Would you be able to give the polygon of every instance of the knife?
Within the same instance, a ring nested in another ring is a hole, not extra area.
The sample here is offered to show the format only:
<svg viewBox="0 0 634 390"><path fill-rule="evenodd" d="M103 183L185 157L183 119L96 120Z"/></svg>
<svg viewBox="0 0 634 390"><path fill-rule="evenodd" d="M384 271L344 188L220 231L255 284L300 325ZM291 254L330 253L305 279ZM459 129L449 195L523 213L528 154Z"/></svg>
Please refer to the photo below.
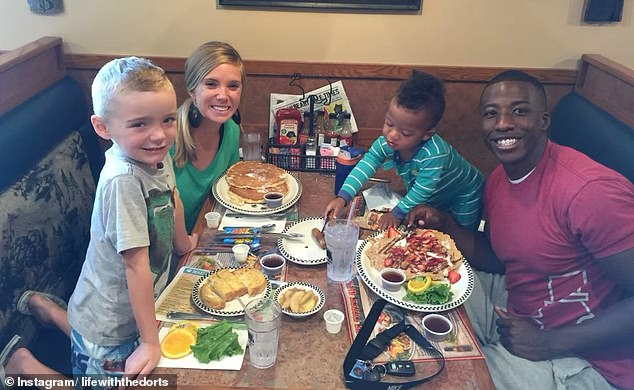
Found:
<svg viewBox="0 0 634 390"><path fill-rule="evenodd" d="M196 320L217 321L221 321L225 320L233 326L240 327L244 326L246 329L246 324L244 320L237 320L239 319L230 320L224 317L208 314L194 313L171 311L166 312L166 318L173 320ZM237 317L231 317L234 318L244 318L244 316L239 316Z"/></svg>
<svg viewBox="0 0 634 390"><path fill-rule="evenodd" d="M237 213L229 213L229 212L224 215L227 217L239 218L243 218L247 219L249 218L268 219L282 219L287 217L287 213L278 213L263 215L252 215Z"/></svg>
<svg viewBox="0 0 634 390"><path fill-rule="evenodd" d="M234 233L223 233L215 234L214 237L215 239L238 238L251 238L264 235L271 235L289 239L294 240L303 239L305 234L299 233L292 232L294 233L262 233L258 234L240 233L232 234Z"/></svg>

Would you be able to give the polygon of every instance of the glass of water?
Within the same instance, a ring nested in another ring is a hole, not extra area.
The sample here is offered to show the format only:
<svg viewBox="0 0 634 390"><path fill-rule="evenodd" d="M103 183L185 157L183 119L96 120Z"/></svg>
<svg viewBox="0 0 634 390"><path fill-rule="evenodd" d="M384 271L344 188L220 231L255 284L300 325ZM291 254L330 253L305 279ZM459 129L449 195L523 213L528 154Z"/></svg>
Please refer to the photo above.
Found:
<svg viewBox="0 0 634 390"><path fill-rule="evenodd" d="M352 278L354 261L357 243L359 236L359 226L350 220L349 226L346 219L332 219L326 225L324 231L325 239L329 253L327 267L327 276L330 281L339 282L344 282L348 281Z"/></svg>
<svg viewBox="0 0 634 390"><path fill-rule="evenodd" d="M246 160L261 161L262 157L262 142L261 133L256 132L243 133L241 144L243 156L243 159Z"/></svg>
<svg viewBox="0 0 634 390"><path fill-rule="evenodd" d="M281 307L277 301L269 297L270 298L257 299L250 301L245 308L245 316L248 329L248 339L250 364L256 368L267 368L275 365L278 347L280 323L281 311Z"/></svg>

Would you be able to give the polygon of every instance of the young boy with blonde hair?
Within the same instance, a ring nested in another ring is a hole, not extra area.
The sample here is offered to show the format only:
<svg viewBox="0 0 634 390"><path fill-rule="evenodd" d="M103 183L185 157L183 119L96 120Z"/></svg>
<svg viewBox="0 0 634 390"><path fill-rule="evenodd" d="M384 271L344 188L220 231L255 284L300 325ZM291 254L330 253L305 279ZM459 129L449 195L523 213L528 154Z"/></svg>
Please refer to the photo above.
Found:
<svg viewBox="0 0 634 390"><path fill-rule="evenodd" d="M171 159L168 152L175 138L177 105L175 91L163 70L144 58L128 57L110 61L98 72L92 86L92 95L94 111L91 121L97 134L114 143L106 152L106 161L99 178L91 222L91 238L82 271L68 306L68 316L71 326L72 369L75 376L102 374L112 376L148 374L154 369L161 356L154 307L154 301L166 285L173 251L182 253L192 249L197 239L185 234L183 211L174 208L177 195Z"/></svg>

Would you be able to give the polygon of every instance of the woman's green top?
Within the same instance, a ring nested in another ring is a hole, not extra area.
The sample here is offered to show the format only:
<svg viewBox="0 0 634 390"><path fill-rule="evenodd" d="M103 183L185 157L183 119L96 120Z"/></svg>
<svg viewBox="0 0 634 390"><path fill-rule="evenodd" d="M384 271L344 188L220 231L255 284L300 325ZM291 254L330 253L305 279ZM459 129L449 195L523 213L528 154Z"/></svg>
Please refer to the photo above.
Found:
<svg viewBox="0 0 634 390"><path fill-rule="evenodd" d="M206 198L210 195L212 183L219 177L224 174L229 167L239 161L239 150L240 128L231 118L223 124L222 139L219 148L212 162L202 171L198 169L189 162L180 169L174 163L174 169L178 191L184 207L185 221L187 230L190 234L193 228ZM169 153L174 156L174 146Z"/></svg>

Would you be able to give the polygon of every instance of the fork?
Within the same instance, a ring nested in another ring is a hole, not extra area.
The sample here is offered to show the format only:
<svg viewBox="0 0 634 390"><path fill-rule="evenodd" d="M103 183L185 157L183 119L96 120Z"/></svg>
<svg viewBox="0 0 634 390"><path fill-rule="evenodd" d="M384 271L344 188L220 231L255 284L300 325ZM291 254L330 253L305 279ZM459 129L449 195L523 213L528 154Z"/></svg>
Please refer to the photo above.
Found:
<svg viewBox="0 0 634 390"><path fill-rule="evenodd" d="M233 253L218 253L216 260L217 264L222 268L226 268L233 267L237 265Z"/></svg>
<svg viewBox="0 0 634 390"><path fill-rule="evenodd" d="M244 219L255 218L264 218L274 220L279 220L287 218L288 214L288 213L275 214L261 215L250 215L238 213L226 213L225 216L239 219L244 218Z"/></svg>

